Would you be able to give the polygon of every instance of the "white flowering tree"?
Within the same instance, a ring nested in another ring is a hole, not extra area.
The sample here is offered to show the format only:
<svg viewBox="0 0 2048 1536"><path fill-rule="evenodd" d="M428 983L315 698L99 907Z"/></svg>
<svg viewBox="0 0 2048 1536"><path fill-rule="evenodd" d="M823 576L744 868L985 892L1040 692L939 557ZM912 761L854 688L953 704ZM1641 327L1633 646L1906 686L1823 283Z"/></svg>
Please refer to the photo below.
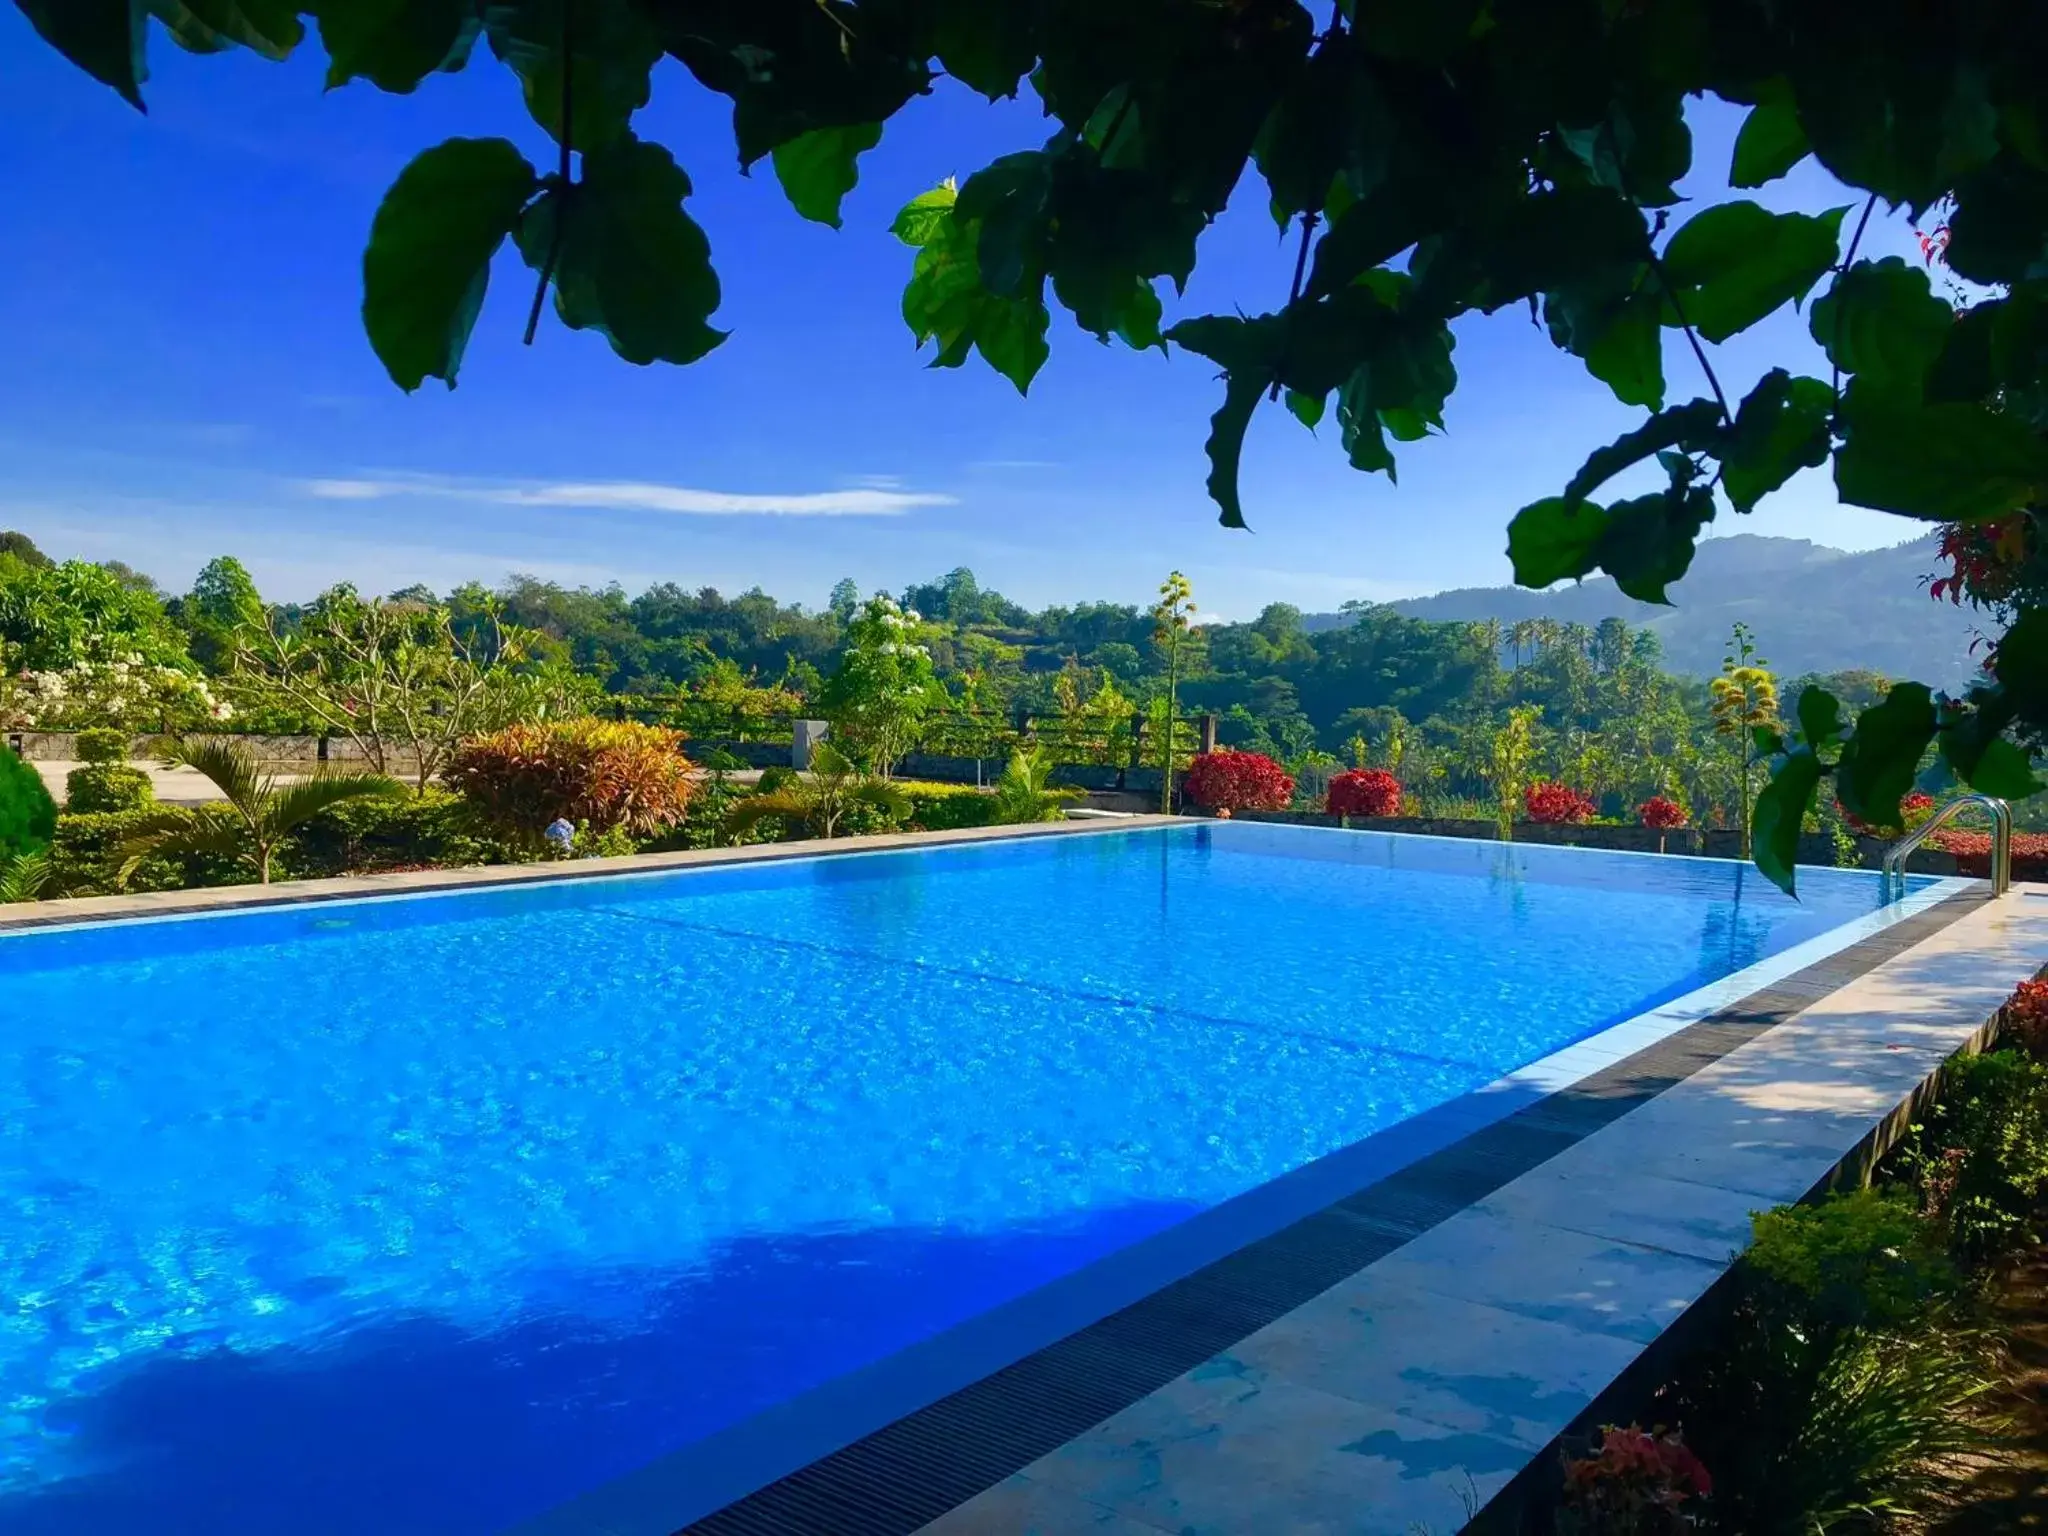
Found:
<svg viewBox="0 0 2048 1536"><path fill-rule="evenodd" d="M838 666L819 692L819 704L842 751L882 777L915 745L928 712L943 698L917 610L904 608L885 593L868 599L847 625L847 646Z"/></svg>
<svg viewBox="0 0 2048 1536"><path fill-rule="evenodd" d="M88 656L66 666L34 670L18 665L18 651L0 643L0 728L58 730L112 728L138 732L173 732L204 723L221 723L233 718L232 705L215 696L207 679L192 670L150 661L140 652L90 655L106 648L88 640Z"/></svg>

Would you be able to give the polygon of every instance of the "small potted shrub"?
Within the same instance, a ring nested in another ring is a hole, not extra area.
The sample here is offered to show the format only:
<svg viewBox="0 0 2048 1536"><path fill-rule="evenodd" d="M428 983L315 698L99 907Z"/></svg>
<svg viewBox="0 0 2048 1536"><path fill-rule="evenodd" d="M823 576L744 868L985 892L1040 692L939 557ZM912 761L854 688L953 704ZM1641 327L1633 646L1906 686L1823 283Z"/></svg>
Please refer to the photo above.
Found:
<svg viewBox="0 0 2048 1536"><path fill-rule="evenodd" d="M1326 801L1326 813L1339 816L1388 817L1401 814L1403 799L1401 786L1393 774L1387 770L1358 768L1342 772L1330 778Z"/></svg>
<svg viewBox="0 0 2048 1536"><path fill-rule="evenodd" d="M1183 793L1188 802L1224 817L1239 809L1280 810L1290 806L1295 782L1279 763L1260 753L1223 750L1196 756L1184 774Z"/></svg>
<svg viewBox="0 0 2048 1536"><path fill-rule="evenodd" d="M1524 793L1524 805L1529 820L1533 823L1547 825L1576 825L1585 823L1595 814L1596 808L1591 800L1578 790L1558 781L1538 780L1527 787Z"/></svg>

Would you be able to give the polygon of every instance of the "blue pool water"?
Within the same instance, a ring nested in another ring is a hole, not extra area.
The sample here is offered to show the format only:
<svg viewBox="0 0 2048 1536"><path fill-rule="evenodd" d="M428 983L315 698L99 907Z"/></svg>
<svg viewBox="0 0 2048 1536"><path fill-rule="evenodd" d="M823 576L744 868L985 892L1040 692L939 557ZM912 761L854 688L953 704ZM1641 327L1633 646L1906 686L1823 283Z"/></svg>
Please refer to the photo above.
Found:
<svg viewBox="0 0 2048 1536"><path fill-rule="evenodd" d="M1803 870L1798 905L1732 864L1216 823L0 936L0 1530L15 1536L148 1530L155 1536L491 1533L1604 1028L1877 908L1871 876Z"/></svg>

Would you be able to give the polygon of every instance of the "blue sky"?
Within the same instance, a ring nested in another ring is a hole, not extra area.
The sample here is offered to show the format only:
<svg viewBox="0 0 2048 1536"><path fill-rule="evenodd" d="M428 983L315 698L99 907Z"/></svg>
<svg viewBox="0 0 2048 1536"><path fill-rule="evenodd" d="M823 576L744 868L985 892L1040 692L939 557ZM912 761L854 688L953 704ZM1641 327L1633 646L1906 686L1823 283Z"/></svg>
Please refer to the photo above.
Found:
<svg viewBox="0 0 2048 1536"><path fill-rule="evenodd" d="M415 151L454 134L503 134L544 157L510 76L487 57L404 98L358 84L323 94L317 46L282 67L240 53L198 60L156 38L147 119L44 48L14 7L0 7L0 135L10 162L0 306L0 526L21 527L54 553L127 560L177 589L214 553L239 553L271 596L301 598L340 578L377 590L529 571L575 583L678 581L819 603L839 576L893 589L962 564L1021 601L1143 600L1169 567L1185 569L1210 612L1244 618L1274 599L1313 609L1508 579L1503 528L1517 506L1557 490L1589 449L1637 421L1515 312L1461 325L1447 437L1405 449L1399 487L1349 470L1328 434L1316 441L1276 408L1255 421L1244 465L1249 534L1220 530L1204 494L1202 444L1218 387L1202 359L1104 348L1056 314L1052 358L1026 399L984 367L930 370L897 313L911 255L886 232L897 207L929 185L1045 136L1029 104L989 105L949 86L901 115L864 166L840 233L798 219L766 166L740 176L722 103L666 62L640 132L671 145L697 185L689 210L707 229L724 285L727 344L692 368L633 369L596 338L545 325L535 348L518 345L532 279L505 254L456 390L403 395L387 382L358 327L359 253L380 193ZM1276 307L1292 266L1249 176L1232 210L1205 238L1196 280L1168 314ZM1898 519L1838 505L1826 475L1808 474L1754 515L1718 526L1867 549L1916 532ZM1801 316L1785 311L1716 359L1732 392L1776 361L1821 370ZM1810 163L1758 197L1772 207L1818 209L1851 199ZM1720 181L1738 116L1712 105L1693 113L1697 162ZM1666 333L1673 399L1706 391L1677 333ZM1865 252L1913 254L1910 228L1880 219Z"/></svg>

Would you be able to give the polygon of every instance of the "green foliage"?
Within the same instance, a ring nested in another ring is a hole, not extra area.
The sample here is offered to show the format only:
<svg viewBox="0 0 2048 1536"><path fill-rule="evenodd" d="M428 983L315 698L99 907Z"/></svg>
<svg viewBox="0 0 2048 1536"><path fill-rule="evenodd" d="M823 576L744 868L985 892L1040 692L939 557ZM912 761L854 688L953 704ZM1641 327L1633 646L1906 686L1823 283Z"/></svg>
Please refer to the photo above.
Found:
<svg viewBox="0 0 2048 1536"><path fill-rule="evenodd" d="M1081 796L1078 791L1055 787L1050 783L1054 764L1042 748L1014 752L995 788L993 821L1002 824L1022 824L1060 820L1065 806Z"/></svg>
<svg viewBox="0 0 2048 1536"><path fill-rule="evenodd" d="M640 838L658 835L682 820L692 790L691 765L684 755L680 732L634 722L580 718L519 723L464 741L449 762L444 782L468 800L478 815L513 842L538 848L546 827L559 818L606 833L617 826Z"/></svg>
<svg viewBox="0 0 2048 1536"><path fill-rule="evenodd" d="M169 745L167 763L197 769L221 791L224 803L199 807L167 806L138 814L118 852L117 886L125 884L134 871L153 858L243 861L261 883L269 883L277 850L290 834L331 806L356 798L405 796L406 787L381 774L338 771L323 765L307 778L285 783L265 772L249 747L223 737L178 740Z"/></svg>
<svg viewBox="0 0 2048 1536"><path fill-rule="evenodd" d="M120 812L146 808L155 802L155 794L149 775L141 769L115 762L91 762L67 774L65 810L72 813Z"/></svg>
<svg viewBox="0 0 2048 1536"><path fill-rule="evenodd" d="M36 901L51 889L52 866L47 848L34 851L0 856L0 905Z"/></svg>
<svg viewBox="0 0 2048 1536"><path fill-rule="evenodd" d="M837 746L871 771L883 776L914 746L921 722L941 697L929 648L922 639L922 620L916 609L906 609L885 593L872 597L847 626L846 645L837 667L819 692L817 703L830 723Z"/></svg>
<svg viewBox="0 0 2048 1536"><path fill-rule="evenodd" d="M464 798L445 790L432 787L423 795L402 799L371 797L347 800L328 807L295 829L281 857L295 877L315 877L427 867L463 867L528 861L531 849L495 834Z"/></svg>
<svg viewBox="0 0 2048 1536"><path fill-rule="evenodd" d="M690 182L663 147L634 137L654 65L667 55L729 104L740 163L767 157L803 215L835 223L862 149L942 75L995 101L1032 86L1050 134L906 207L896 230L916 250L903 306L912 334L950 368L976 352L1021 389L1045 366L1053 304L1095 335L1143 348L1171 341L1212 361L1224 377L1208 436L1209 488L1225 523L1243 525L1237 473L1248 423L1269 396L1312 424L1335 410L1338 446L1357 469L1394 473L1391 446L1443 429L1452 324L1528 303L1553 339L1625 402L1657 412L1666 398L1660 328L1681 326L1720 403L1708 347L1815 293L1813 330L1848 383L1765 385L1683 449L1668 491L1600 507L1577 493L1518 518L1517 569L1523 579L1601 569L1661 600L1722 495L1740 511L1830 457L1844 499L1917 519L1974 520L2039 506L2048 489L2042 422L2048 353L2026 329L2048 283L2048 174L2038 5L2031 0L1959 0L1959 5L1469 3L1146 0L1141 4L829 0L648 7L617 0L315 5L330 85L356 80L400 94L487 55L513 71L533 118L558 141L558 169L542 178L504 141L456 140L415 160L378 214L365 261L365 326L399 384L455 376L495 250L510 232L570 327L600 330L628 360L689 362L716 346L718 287L704 234L680 210ZM84 70L139 106L151 16L183 48L285 57L303 42L299 9L269 0L150 6L20 0L37 31ZM1161 278L1180 293L1196 266L1196 241L1254 169L1273 214L1299 237L1302 277L1269 304L1162 325ZM2048 739L2048 675L2027 661L1978 686L1953 709L1951 762L2013 782L2012 757L1990 741ZM1942 337L1941 302L1897 262L1855 260L1864 227L1879 202L1916 215L1942 204L1953 273L1994 291ZM1727 193L1773 181L1809 154L1864 204L1844 254L1841 211L1775 213ZM1750 107L1721 187L1695 169L1684 104L1704 94ZM1801 822L1836 764L1815 745L1791 742L1774 804L1779 826ZM1681 179L1700 207L1666 234Z"/></svg>
<svg viewBox="0 0 2048 1536"><path fill-rule="evenodd" d="M127 732L108 728L90 728L77 732L74 739L74 753L80 762L90 765L117 764L127 761L130 737Z"/></svg>
<svg viewBox="0 0 2048 1536"><path fill-rule="evenodd" d="M4 746L0 746L0 857L36 852L51 842L57 821L57 807L37 771Z"/></svg>
<svg viewBox="0 0 2048 1536"><path fill-rule="evenodd" d="M906 825L930 831L965 829L995 824L999 816L995 794L978 786L910 781L895 781L908 799Z"/></svg>
<svg viewBox="0 0 2048 1536"><path fill-rule="evenodd" d="M156 808L125 812L61 815L48 854L49 866L48 889L67 895L101 895L125 891L142 892L245 883L251 871L238 852L165 844L131 864L128 855L134 839L157 828L161 811Z"/></svg>
<svg viewBox="0 0 2048 1536"><path fill-rule="evenodd" d="M1912 1198L1901 1190L1862 1189L1830 1196L1816 1203L1781 1206L1754 1216L1754 1240L1743 1261L1750 1278L1764 1296L1767 1308L1813 1328L1910 1328L1926 1315L1931 1305L1953 1294L1960 1280Z"/></svg>
<svg viewBox="0 0 2048 1536"><path fill-rule="evenodd" d="M1938 1099L1901 1153L1901 1162L1927 1206L1945 1226L1951 1247L1959 1257L1978 1261L2038 1241L2037 1220L2043 1191L2048 1188L2048 1066L2018 1051L1995 1051L1951 1062Z"/></svg>
<svg viewBox="0 0 2048 1536"><path fill-rule="evenodd" d="M401 174L379 207L364 258L363 320L369 339L395 384L415 390L431 375L452 386L486 293L491 259L519 226L522 212L540 184L535 170L508 140L457 138L419 155Z"/></svg>
<svg viewBox="0 0 2048 1536"><path fill-rule="evenodd" d="M902 822L912 811L911 797L897 784L864 770L827 742L815 747L809 772L778 781L774 788L762 787L729 805L722 825L728 838L737 841L761 829L764 823L775 823L792 832L828 839L843 832L857 833L885 830Z"/></svg>
<svg viewBox="0 0 2048 1536"><path fill-rule="evenodd" d="M119 662L139 666L172 665L184 660L184 639L170 623L154 591L125 580L108 567L78 560L59 564L0 566L0 640L10 646L9 665L35 672L60 670L87 662Z"/></svg>

